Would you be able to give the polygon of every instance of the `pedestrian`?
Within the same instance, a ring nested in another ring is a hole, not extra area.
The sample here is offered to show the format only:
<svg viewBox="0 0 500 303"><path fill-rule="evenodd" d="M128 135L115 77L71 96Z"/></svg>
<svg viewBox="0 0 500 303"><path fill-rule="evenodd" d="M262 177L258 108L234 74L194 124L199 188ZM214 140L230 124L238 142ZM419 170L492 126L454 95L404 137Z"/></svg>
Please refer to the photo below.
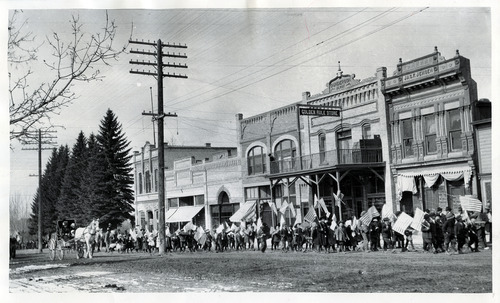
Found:
<svg viewBox="0 0 500 303"><path fill-rule="evenodd" d="M287 228L286 224L283 224L280 230L280 237L281 241L280 245L282 252L286 252L288 248L287 245L288 232L288 228Z"/></svg>
<svg viewBox="0 0 500 303"><path fill-rule="evenodd" d="M457 250L458 248L458 253L460 254L464 253L462 249L465 244L466 240L467 231L464 224L462 217L463 216L458 215L457 217L456 215L456 220L454 228L455 233L457 240L458 245Z"/></svg>
<svg viewBox="0 0 500 303"><path fill-rule="evenodd" d="M435 251L439 252L437 253L443 252L445 251L444 246L443 248L444 243L443 222L440 214L439 213L435 216L434 220L435 228L435 237L433 237Z"/></svg>
<svg viewBox="0 0 500 303"><path fill-rule="evenodd" d="M108 227L105 233L104 238L106 247L105 250L106 252L110 252L110 246L111 231L109 227Z"/></svg>
<svg viewBox="0 0 500 303"><path fill-rule="evenodd" d="M378 218L373 218L371 223L370 224L369 228L370 240L370 250L373 251L378 251L378 247L380 238L380 226L378 220Z"/></svg>
<svg viewBox="0 0 500 303"><path fill-rule="evenodd" d="M271 246L271 250L278 250L280 243L281 238L280 235L280 230L279 225L276 225L275 229L272 232L271 237L271 241L272 245Z"/></svg>
<svg viewBox="0 0 500 303"><path fill-rule="evenodd" d="M360 231L362 238L362 247L363 251L368 251L368 235L369 225L366 225L362 220L358 220L357 222L358 226L358 230ZM361 217L366 214L366 211L362 211L360 217Z"/></svg>
<svg viewBox="0 0 500 303"><path fill-rule="evenodd" d="M392 249L392 245L391 241L392 235L392 229L391 225L390 220L389 218L384 218L383 220L382 231L381 231L384 244L383 245L383 250L385 251L388 249Z"/></svg>
<svg viewBox="0 0 500 303"><path fill-rule="evenodd" d="M335 236L337 247L337 252L339 252L341 251L345 253L345 246L347 238L346 229L343 222L341 221L340 221L337 226L335 230Z"/></svg>
<svg viewBox="0 0 500 303"><path fill-rule="evenodd" d="M263 254L264 253L267 247L267 235L264 230L265 228L264 224L260 226L257 232L256 238L259 243L260 250Z"/></svg>
<svg viewBox="0 0 500 303"><path fill-rule="evenodd" d="M452 212L450 207L446 207L446 220L443 225L443 230L445 242L444 241L445 251L450 254L450 250L452 250L456 251L455 246L455 231L454 227L455 223L455 216Z"/></svg>
<svg viewBox="0 0 500 303"><path fill-rule="evenodd" d="M408 251L408 246L410 245L413 252L415 249L413 243L413 239L412 237L413 233L413 229L410 227L409 227L405 230L404 235L405 233L405 243L403 251Z"/></svg>
<svg viewBox="0 0 500 303"><path fill-rule="evenodd" d="M479 252L478 246L479 242L478 239L477 230L476 219L472 217L471 222L468 227L468 235L469 239L468 246L471 252ZM474 248L472 247L474 244Z"/></svg>
<svg viewBox="0 0 500 303"><path fill-rule="evenodd" d="M487 243L492 243L492 215L491 210L490 208L486 208L486 216L487 220L485 224L485 233L490 236L489 237ZM485 249L487 248L486 246Z"/></svg>
<svg viewBox="0 0 500 303"><path fill-rule="evenodd" d="M432 247L433 240L429 213L424 215L424 220L422 221L421 228L423 244L423 250L426 252L432 252L433 248Z"/></svg>

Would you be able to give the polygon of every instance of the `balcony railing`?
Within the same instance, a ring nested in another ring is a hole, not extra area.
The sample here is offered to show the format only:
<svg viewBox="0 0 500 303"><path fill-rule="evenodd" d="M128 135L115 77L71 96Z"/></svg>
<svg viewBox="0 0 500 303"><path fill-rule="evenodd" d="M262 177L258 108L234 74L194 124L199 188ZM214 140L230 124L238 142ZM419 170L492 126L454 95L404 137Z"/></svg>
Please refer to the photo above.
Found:
<svg viewBox="0 0 500 303"><path fill-rule="evenodd" d="M293 172L304 170L316 169L331 166L346 164L378 163L383 162L382 157L382 148L366 148L364 149L343 149L326 151L321 153L311 154L293 158L271 161L271 166L270 173L275 174ZM300 164L302 161L302 168Z"/></svg>

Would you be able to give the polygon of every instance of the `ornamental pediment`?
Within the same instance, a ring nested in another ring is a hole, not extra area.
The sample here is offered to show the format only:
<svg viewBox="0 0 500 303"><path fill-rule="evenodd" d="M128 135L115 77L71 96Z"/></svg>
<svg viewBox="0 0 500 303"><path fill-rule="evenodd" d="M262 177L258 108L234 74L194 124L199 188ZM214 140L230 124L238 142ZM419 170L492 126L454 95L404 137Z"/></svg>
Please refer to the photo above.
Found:
<svg viewBox="0 0 500 303"><path fill-rule="evenodd" d="M352 75L342 75L338 76L330 81L328 84L328 90L330 94L332 92L344 90L356 85L361 81L357 79L355 79L355 74L350 74Z"/></svg>

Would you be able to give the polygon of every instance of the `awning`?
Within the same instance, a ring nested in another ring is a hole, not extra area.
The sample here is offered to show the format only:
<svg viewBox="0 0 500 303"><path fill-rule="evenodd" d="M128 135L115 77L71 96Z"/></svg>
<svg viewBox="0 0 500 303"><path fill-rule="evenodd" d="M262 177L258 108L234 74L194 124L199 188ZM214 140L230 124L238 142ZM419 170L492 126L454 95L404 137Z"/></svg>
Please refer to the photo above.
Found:
<svg viewBox="0 0 500 303"><path fill-rule="evenodd" d="M181 207L177 208L175 212L174 211L172 215L168 216L170 217L166 216L167 219L165 221L166 223L183 222L191 221L192 219L204 206L187 206L185 207ZM171 210L167 211L167 216L170 211Z"/></svg>
<svg viewBox="0 0 500 303"><path fill-rule="evenodd" d="M248 201L241 205L240 208L228 219L232 222L241 222L253 217L255 214L255 206L256 202L255 200L253 201Z"/></svg>
<svg viewBox="0 0 500 303"><path fill-rule="evenodd" d="M177 208L172 208L168 210L165 215L165 220L167 220L179 209Z"/></svg>

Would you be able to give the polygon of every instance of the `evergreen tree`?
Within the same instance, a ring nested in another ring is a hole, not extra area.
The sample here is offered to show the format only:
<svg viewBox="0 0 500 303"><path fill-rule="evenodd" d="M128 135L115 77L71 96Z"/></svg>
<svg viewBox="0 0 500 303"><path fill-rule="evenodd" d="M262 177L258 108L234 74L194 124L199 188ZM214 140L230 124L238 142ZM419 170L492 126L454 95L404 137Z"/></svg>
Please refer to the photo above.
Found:
<svg viewBox="0 0 500 303"><path fill-rule="evenodd" d="M77 191L80 200L79 202L81 206L88 210L89 220L100 217L100 212L95 208L100 205L104 204L106 196L105 193L105 187L103 186L104 172L105 167L104 156L98 143L95 135L92 133L89 137L87 146L86 165L85 171L78 190Z"/></svg>
<svg viewBox="0 0 500 303"><path fill-rule="evenodd" d="M114 227L128 219L134 220L132 213L134 210L132 205L134 200L132 187L133 183L132 168L130 161L131 157L131 148L128 147L130 143L122 132L122 126L118 121L112 110L108 109L107 113L101 122L97 140L104 156L104 168L103 175L101 180L103 188L104 199L99 202L95 209L99 216L102 225L106 226L110 223Z"/></svg>
<svg viewBox="0 0 500 303"><path fill-rule="evenodd" d="M72 149L68 164L66 170L64 180L62 184L61 193L56 206L58 214L61 219L75 219L78 225L82 225L90 222L88 212L91 211L80 204L80 199L78 194L80 191L80 187L85 171L87 164L87 140L83 132L80 132L76 142Z"/></svg>
<svg viewBox="0 0 500 303"><path fill-rule="evenodd" d="M60 195L62 182L63 182L65 170L68 163L69 155L69 150L67 146L60 146L59 149L54 149L51 156L47 162L46 167L41 180L41 188L38 189L31 206L32 212L29 221L29 228L30 234L36 234L38 231L38 195L42 192L42 234L49 234L55 231L55 226L58 219L58 215L56 209L56 204Z"/></svg>

